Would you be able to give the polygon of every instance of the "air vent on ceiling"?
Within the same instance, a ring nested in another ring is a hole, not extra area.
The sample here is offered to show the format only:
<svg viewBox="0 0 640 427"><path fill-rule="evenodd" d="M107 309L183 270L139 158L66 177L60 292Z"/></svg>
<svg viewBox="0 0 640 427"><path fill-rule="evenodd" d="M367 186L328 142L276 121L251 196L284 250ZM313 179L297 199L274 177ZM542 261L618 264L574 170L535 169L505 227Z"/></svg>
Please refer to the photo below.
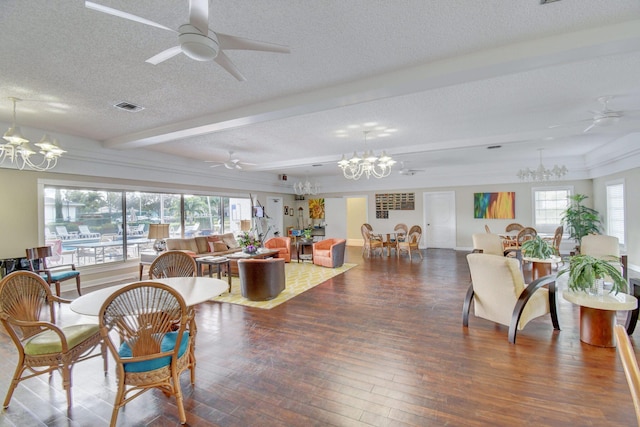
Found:
<svg viewBox="0 0 640 427"><path fill-rule="evenodd" d="M125 111L132 112L138 112L144 109L145 108L134 104L133 104L126 102L120 102L114 105L114 106Z"/></svg>
<svg viewBox="0 0 640 427"><path fill-rule="evenodd" d="M556 2L561 0L540 0L540 4L546 4Z"/></svg>
<svg viewBox="0 0 640 427"><path fill-rule="evenodd" d="M501 145L491 145L493 146L489 146L486 148L490 150L493 149L497 149L501 148Z"/></svg>

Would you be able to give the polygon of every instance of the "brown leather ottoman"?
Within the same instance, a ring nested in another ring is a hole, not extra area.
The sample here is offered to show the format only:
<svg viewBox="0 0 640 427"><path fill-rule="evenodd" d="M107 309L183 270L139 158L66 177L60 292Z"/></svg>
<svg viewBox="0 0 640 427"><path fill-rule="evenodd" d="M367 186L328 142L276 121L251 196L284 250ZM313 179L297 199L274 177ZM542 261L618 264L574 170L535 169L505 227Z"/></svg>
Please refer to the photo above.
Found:
<svg viewBox="0 0 640 427"><path fill-rule="evenodd" d="M241 283L241 292L242 296L252 301L263 301L273 299L285 289L285 260L282 258L269 258L265 259L239 259L237 263L238 264L239 276Z"/></svg>

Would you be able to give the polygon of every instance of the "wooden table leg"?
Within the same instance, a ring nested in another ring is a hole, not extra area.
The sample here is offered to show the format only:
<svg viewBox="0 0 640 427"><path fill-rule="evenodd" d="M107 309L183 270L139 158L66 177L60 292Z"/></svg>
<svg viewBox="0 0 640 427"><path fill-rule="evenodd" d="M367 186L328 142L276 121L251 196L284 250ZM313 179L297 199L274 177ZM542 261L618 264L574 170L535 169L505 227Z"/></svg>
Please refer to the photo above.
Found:
<svg viewBox="0 0 640 427"><path fill-rule="evenodd" d="M538 262L532 261L532 281L545 276L552 274L552 263L546 263Z"/></svg>
<svg viewBox="0 0 640 427"><path fill-rule="evenodd" d="M580 337L581 341L591 345L602 347L615 347L616 343L614 333L614 326L616 323L616 311L612 310L603 310L580 306Z"/></svg>

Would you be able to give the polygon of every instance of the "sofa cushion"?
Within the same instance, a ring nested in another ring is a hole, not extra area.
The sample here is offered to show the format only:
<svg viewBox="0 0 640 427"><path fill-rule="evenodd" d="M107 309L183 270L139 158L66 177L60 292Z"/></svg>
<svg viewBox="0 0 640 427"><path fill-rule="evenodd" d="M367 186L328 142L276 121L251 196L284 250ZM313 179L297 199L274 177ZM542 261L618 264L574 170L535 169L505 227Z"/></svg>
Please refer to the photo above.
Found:
<svg viewBox="0 0 640 427"><path fill-rule="evenodd" d="M196 242L194 238L171 238L166 240L168 250L184 250L193 252L198 254L198 248Z"/></svg>
<svg viewBox="0 0 640 427"><path fill-rule="evenodd" d="M198 251L196 252L201 253L207 252L209 251L208 240L206 236L198 236L194 238L197 246Z"/></svg>

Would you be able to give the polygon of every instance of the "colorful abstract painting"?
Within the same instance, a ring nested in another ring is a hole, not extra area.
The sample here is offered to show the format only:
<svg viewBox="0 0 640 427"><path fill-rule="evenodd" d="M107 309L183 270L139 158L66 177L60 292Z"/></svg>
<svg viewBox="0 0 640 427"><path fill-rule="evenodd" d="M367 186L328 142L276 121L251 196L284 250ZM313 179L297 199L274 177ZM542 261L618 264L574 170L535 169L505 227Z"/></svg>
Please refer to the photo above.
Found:
<svg viewBox="0 0 640 427"><path fill-rule="evenodd" d="M474 218L495 219L515 219L515 192L495 192L493 193L474 193Z"/></svg>
<svg viewBox="0 0 640 427"><path fill-rule="evenodd" d="M318 199L309 199L309 215L310 219L325 219L325 213L324 198Z"/></svg>

